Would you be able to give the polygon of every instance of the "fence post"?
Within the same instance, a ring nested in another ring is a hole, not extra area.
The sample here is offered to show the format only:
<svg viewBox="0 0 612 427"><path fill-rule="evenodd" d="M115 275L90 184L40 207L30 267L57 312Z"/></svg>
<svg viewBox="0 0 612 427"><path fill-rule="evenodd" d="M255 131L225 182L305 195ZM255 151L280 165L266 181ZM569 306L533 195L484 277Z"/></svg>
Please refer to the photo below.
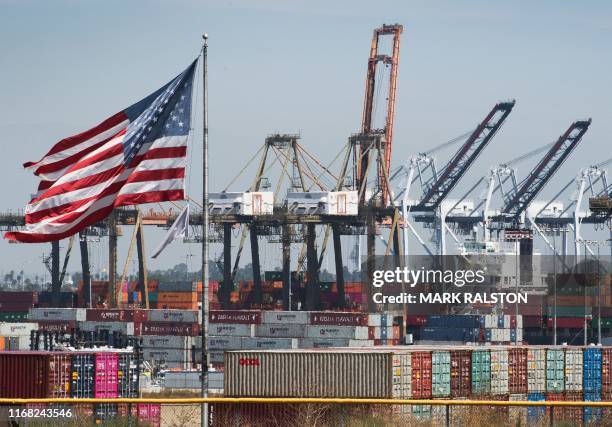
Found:
<svg viewBox="0 0 612 427"><path fill-rule="evenodd" d="M450 405L446 405L445 410L445 421L446 427L450 427Z"/></svg>
<svg viewBox="0 0 612 427"><path fill-rule="evenodd" d="M552 406L550 406L550 427L554 427L555 424L554 419L554 407Z"/></svg>

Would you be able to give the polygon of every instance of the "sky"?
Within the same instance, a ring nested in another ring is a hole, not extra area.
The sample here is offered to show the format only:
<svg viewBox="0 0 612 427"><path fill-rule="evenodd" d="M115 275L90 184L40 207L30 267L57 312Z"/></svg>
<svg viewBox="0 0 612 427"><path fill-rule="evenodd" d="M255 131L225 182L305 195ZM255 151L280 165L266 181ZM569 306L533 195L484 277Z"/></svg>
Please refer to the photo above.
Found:
<svg viewBox="0 0 612 427"><path fill-rule="evenodd" d="M593 122L582 143L544 192L549 197L583 167L611 158L612 112L610 81L612 62L608 44L612 38L612 3L604 2L539 1L492 2L488 1L327 1L311 0L155 1L0 0L0 78L0 133L1 137L0 180L3 184L0 212L22 210L38 180L20 166L24 161L37 160L58 140L89 128L157 89L189 64L200 51L203 31L209 34L210 191L223 188L263 143L265 136L275 131L301 134L303 146L327 163L360 126L367 58L373 29L383 23L403 23L399 72L393 166L404 164L409 157L472 129L499 100L516 99L516 107L501 130L470 171L465 186L487 172L489 167L556 139L575 120L592 117ZM0 243L0 273L12 270L44 274L41 256L51 245L8 244L4 239ZM164 268L186 261L199 266L197 245L174 244L161 258L147 262L150 268ZM201 199L201 133L195 130L187 191L195 200ZM104 269L106 250L103 242L92 247L94 269ZM163 230L150 228L145 239L149 253L163 237ZM131 229L125 228L120 248L120 270L125 259ZM281 251L266 247L262 256L272 265ZM69 271L78 270L78 255L70 260ZM520 178L528 172L529 165L519 165L517 173ZM239 180L234 190L242 190L246 184ZM440 156L441 165L449 157Z"/></svg>

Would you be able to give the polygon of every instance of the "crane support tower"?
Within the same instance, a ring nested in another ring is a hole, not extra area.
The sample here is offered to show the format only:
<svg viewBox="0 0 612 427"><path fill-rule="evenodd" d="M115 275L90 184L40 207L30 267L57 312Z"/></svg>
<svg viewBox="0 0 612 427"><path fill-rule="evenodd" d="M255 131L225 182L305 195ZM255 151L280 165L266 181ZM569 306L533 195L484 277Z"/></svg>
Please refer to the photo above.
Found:
<svg viewBox="0 0 612 427"><path fill-rule="evenodd" d="M384 25L374 30L368 62L366 81L366 86L361 129L360 133L351 137L354 152L355 166L354 174L355 178L355 186L359 192L360 204L366 204L366 190L368 174L372 159L371 155L374 151L378 158L376 192L380 198L380 206L385 207L390 199L389 194L389 173L391 162L395 108L400 46L400 36L403 30L403 26L399 24ZM383 63L389 74L389 78L384 128L380 129L373 128L373 120L376 89L376 81L378 65ZM392 43L391 54L380 53L380 44L383 36L392 36Z"/></svg>

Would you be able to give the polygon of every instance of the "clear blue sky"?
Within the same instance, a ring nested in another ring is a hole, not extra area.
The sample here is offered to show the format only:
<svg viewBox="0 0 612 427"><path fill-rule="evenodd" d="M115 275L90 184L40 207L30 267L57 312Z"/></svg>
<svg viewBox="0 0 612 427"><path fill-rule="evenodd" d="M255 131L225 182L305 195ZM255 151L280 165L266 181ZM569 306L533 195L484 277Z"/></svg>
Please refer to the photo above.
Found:
<svg viewBox="0 0 612 427"><path fill-rule="evenodd" d="M506 125L471 171L473 177L482 175L490 165L557 138L573 120L592 116L593 124L579 149L564 167L556 182L566 181L583 166L612 157L612 107L610 83L612 72L612 2L528 1L502 2L478 1L292 1L270 0L198 1L52 1L0 0L0 48L3 55L0 70L0 126L3 154L0 158L0 180L4 183L0 205L1 211L22 209L37 181L20 167L23 161L38 159L57 139L82 131L146 95L170 79L199 53L202 31L210 34L210 101L211 189L222 187L272 131L301 132L304 145L323 159L330 159L360 125L365 69L372 29L383 23L402 23L405 29L402 41L394 154L395 166L414 154L471 129L498 100L516 98L517 104ZM40 256L50 245L10 245L0 241L0 271L24 269L35 272L43 272ZM185 259L190 250L178 244L161 260L149 263L152 268L170 266ZM200 152L196 149L189 192L199 200ZM147 246L153 247L161 236L160 230L148 232ZM99 264L103 264L106 248L100 248ZM69 269L78 269L78 257L74 257Z"/></svg>

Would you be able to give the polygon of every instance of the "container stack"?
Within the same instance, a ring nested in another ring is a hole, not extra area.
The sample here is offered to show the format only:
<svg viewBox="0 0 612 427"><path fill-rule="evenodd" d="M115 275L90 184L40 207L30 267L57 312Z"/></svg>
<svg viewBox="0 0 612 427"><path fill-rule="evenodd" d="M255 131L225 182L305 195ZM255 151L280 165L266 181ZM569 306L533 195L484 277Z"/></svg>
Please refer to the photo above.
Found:
<svg viewBox="0 0 612 427"><path fill-rule="evenodd" d="M224 390L227 397L312 397L426 399L441 398L513 401L589 401L612 400L612 347L530 347L502 346L474 348L467 346L419 346L315 349L255 350L230 351L225 354ZM570 425L594 424L611 415L600 408L559 407L554 409L554 420ZM538 407L507 409L509 419L520 421L521 425L536 424L547 421L551 411ZM438 408L425 405L399 405L394 409L394 413L411 414L417 420L429 419L436 423ZM361 378L356 384L351 378Z"/></svg>
<svg viewBox="0 0 612 427"><path fill-rule="evenodd" d="M483 343L506 344L523 341L523 322L522 315L490 315L409 315L406 320L407 332L412 335L414 341L421 344L437 342L455 343L459 344L468 343Z"/></svg>
<svg viewBox="0 0 612 427"><path fill-rule="evenodd" d="M35 292L0 292L0 322L18 322L27 319L27 313L31 307L38 303L38 294Z"/></svg>
<svg viewBox="0 0 612 427"><path fill-rule="evenodd" d="M222 368L224 351L235 350L317 348L342 347L368 347L384 345L398 345L400 341L400 327L393 324L391 317L385 314L373 314L342 312L269 311L211 311L209 317L209 361L217 368Z"/></svg>

